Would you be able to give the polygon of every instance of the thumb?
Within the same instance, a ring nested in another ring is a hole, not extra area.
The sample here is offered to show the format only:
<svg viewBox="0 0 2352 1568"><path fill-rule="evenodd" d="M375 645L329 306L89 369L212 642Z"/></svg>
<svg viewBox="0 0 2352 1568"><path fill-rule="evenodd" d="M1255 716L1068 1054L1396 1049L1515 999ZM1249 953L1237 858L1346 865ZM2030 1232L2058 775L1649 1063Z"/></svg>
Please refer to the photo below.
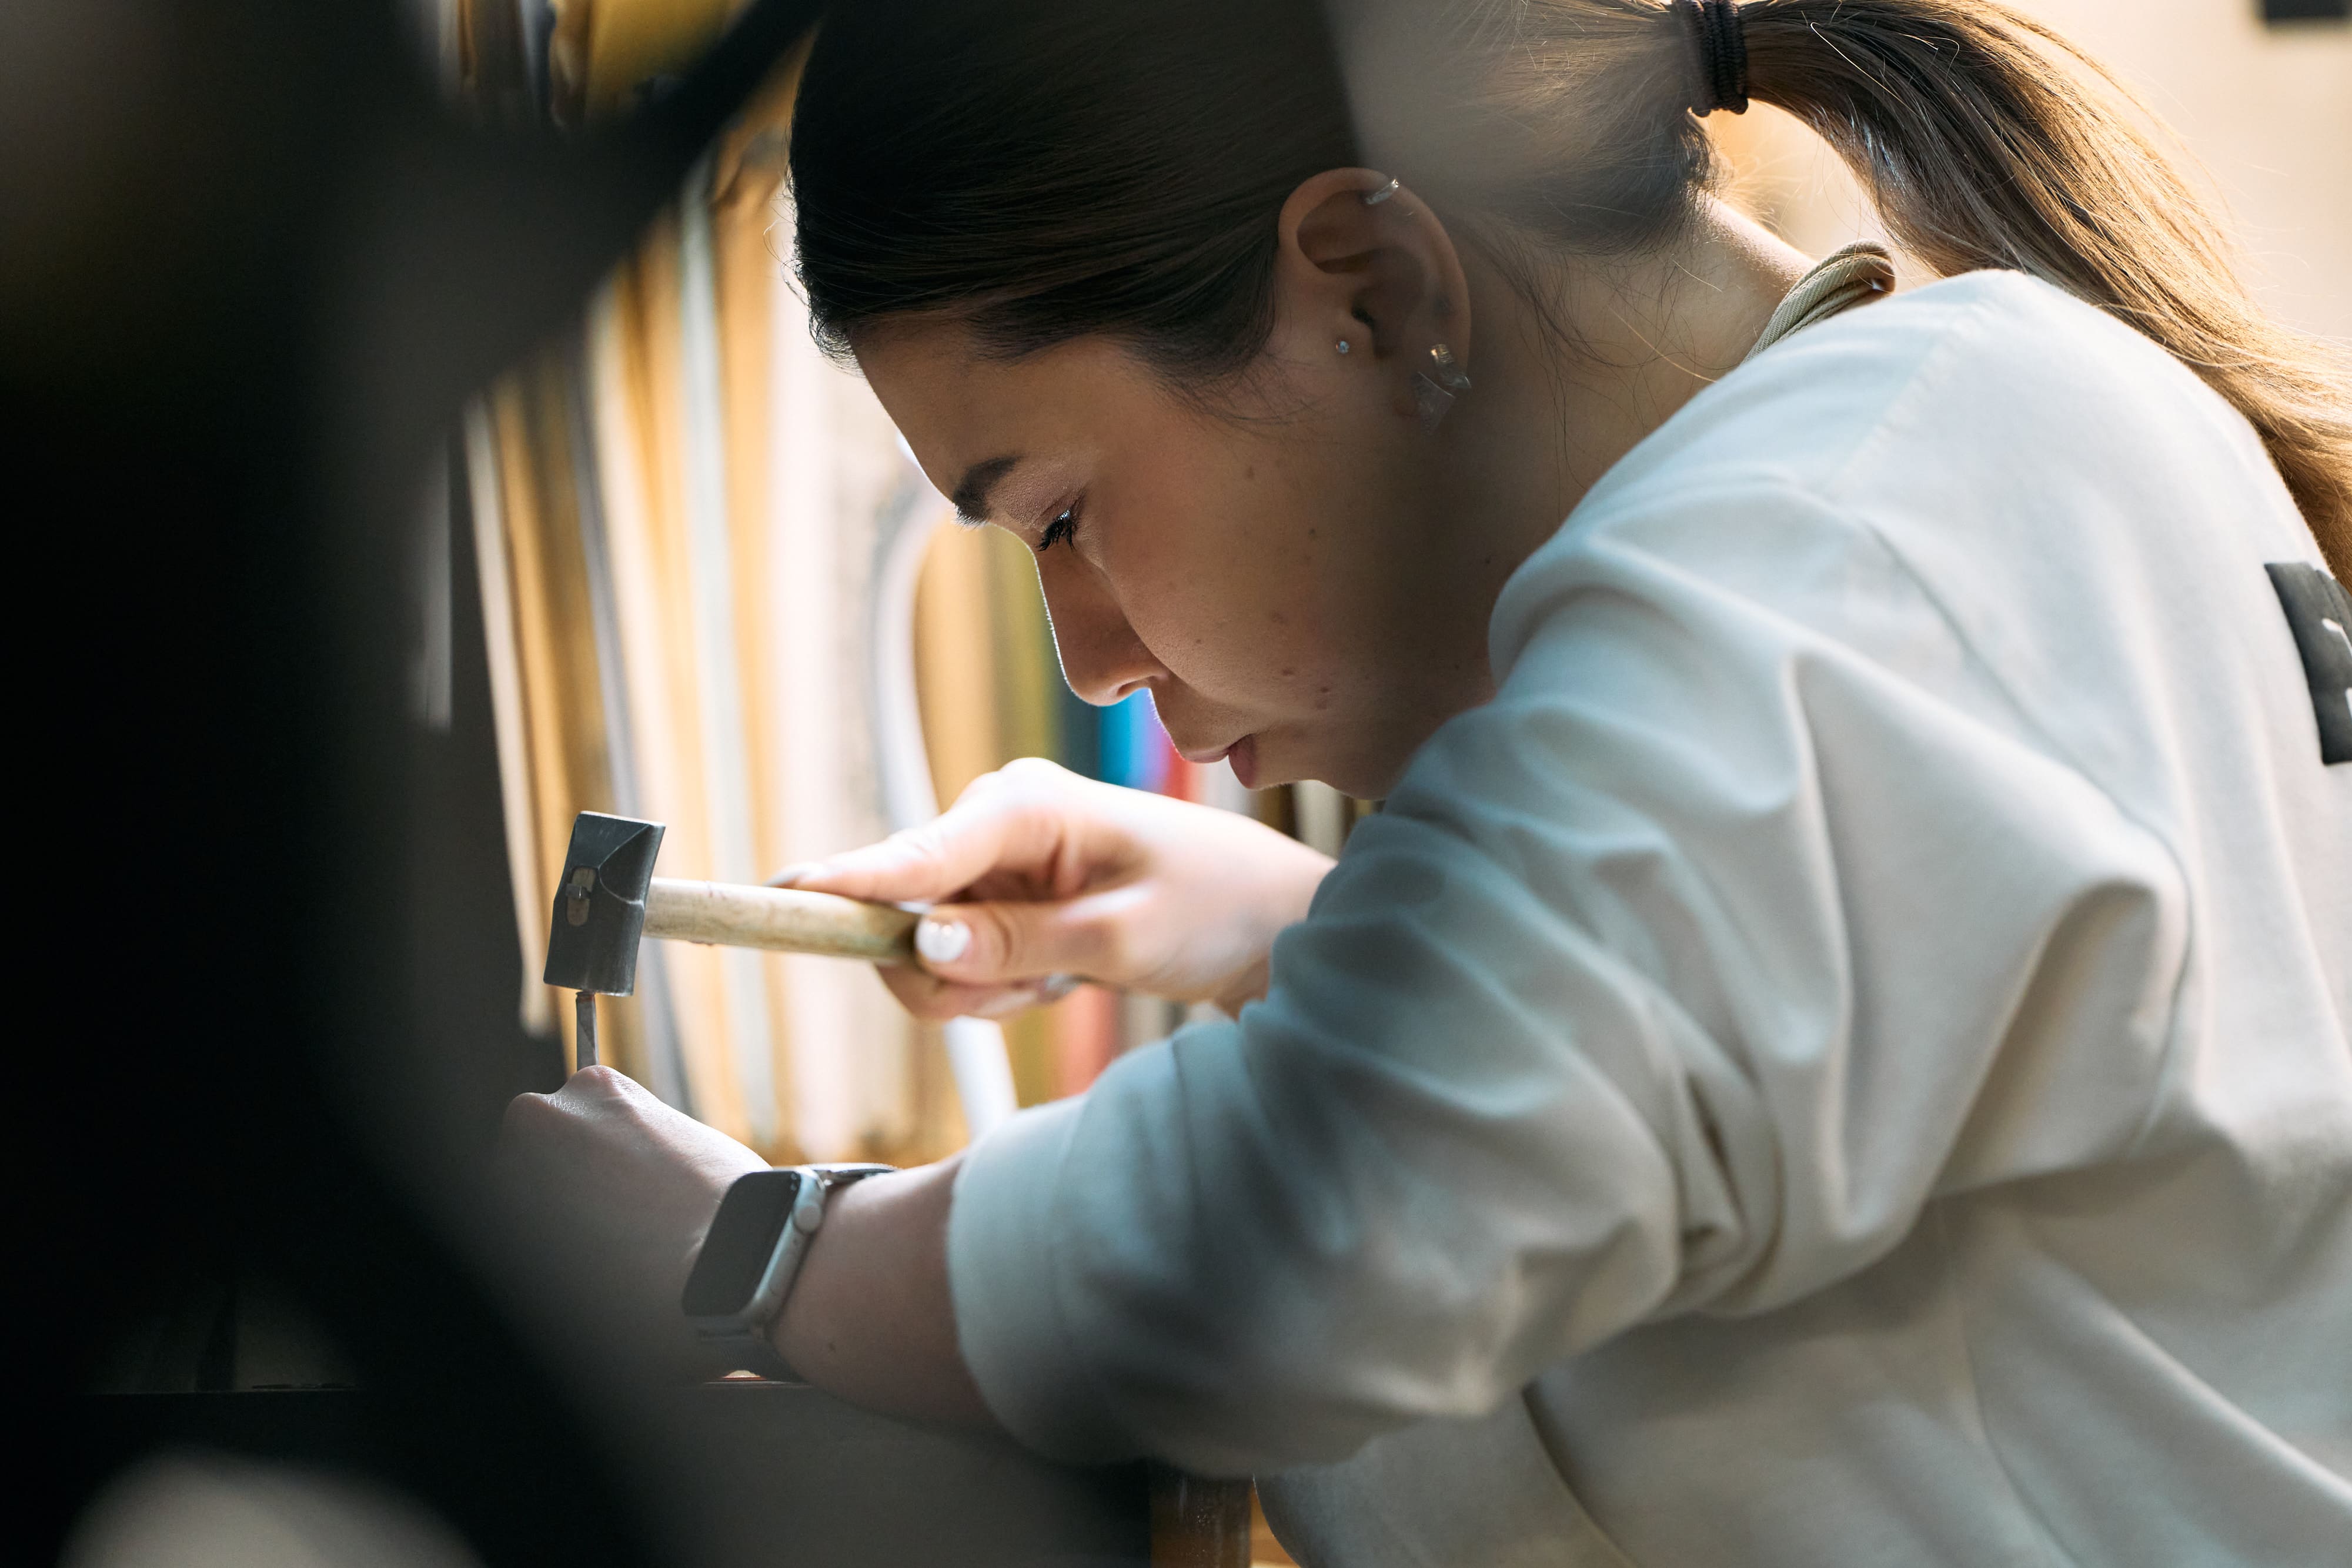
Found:
<svg viewBox="0 0 2352 1568"><path fill-rule="evenodd" d="M1095 974L1100 955L1098 933L1078 907L1090 900L955 904L938 906L925 914L915 930L915 946L925 969L944 978L969 985L1012 985L1064 974Z"/></svg>

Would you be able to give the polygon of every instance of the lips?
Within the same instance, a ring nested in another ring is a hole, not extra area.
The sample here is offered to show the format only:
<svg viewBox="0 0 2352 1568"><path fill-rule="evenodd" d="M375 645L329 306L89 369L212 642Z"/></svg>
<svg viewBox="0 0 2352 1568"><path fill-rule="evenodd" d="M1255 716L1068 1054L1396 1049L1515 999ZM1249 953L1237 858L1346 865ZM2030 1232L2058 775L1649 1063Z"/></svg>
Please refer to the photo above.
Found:
<svg viewBox="0 0 2352 1568"><path fill-rule="evenodd" d="M1255 734L1244 736L1227 748L1226 755L1237 780L1245 789L1256 788L1257 763Z"/></svg>
<svg viewBox="0 0 2352 1568"><path fill-rule="evenodd" d="M1179 749L1179 755L1194 766L1210 767L1221 761L1230 761L1237 779L1246 788L1255 788L1256 763L1255 735L1246 735L1223 747L1212 750Z"/></svg>

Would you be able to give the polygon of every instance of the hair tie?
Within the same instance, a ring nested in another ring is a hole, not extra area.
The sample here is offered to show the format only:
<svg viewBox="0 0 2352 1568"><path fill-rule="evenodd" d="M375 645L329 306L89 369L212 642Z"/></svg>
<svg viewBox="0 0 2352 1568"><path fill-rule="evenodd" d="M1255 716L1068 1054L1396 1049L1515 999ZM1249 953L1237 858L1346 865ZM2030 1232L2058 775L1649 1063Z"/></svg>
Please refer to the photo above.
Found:
<svg viewBox="0 0 2352 1568"><path fill-rule="evenodd" d="M1698 56L1698 91L1690 106L1694 113L1703 117L1719 108L1737 114L1747 110L1747 56L1743 26L1735 0L1678 0L1677 7L1692 28Z"/></svg>

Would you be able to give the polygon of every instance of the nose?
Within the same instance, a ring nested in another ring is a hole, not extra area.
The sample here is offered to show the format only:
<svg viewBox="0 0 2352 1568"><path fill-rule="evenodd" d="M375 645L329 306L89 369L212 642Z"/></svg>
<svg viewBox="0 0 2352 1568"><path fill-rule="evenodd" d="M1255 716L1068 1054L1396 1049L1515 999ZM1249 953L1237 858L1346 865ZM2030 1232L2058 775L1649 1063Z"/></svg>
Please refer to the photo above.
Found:
<svg viewBox="0 0 2352 1568"><path fill-rule="evenodd" d="M1076 561L1060 562L1041 558L1039 576L1050 625L1066 679L1076 695L1093 706L1112 706L1169 673L1140 640L1108 587L1090 567Z"/></svg>

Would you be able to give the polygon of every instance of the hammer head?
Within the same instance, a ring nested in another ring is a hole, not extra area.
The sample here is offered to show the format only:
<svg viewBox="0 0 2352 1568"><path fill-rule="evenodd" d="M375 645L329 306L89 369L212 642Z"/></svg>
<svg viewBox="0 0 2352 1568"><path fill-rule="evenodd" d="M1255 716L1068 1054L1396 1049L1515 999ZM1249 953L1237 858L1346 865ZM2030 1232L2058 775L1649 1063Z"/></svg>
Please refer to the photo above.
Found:
<svg viewBox="0 0 2352 1568"><path fill-rule="evenodd" d="M663 824L583 811L576 818L553 905L544 980L551 986L612 995L628 995L633 991L635 964L646 915L645 900L664 830Z"/></svg>

